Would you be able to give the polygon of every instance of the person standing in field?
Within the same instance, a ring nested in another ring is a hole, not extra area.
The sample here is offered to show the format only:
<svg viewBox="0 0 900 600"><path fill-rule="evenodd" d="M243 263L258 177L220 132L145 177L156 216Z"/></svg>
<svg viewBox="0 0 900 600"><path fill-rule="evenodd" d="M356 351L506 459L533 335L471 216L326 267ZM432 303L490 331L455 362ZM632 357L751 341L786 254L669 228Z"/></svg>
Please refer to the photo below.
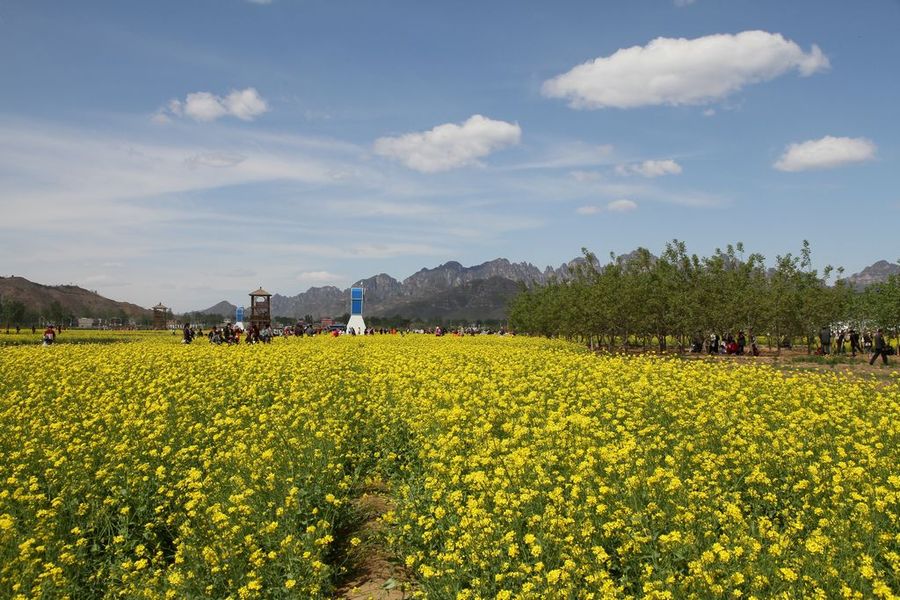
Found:
<svg viewBox="0 0 900 600"><path fill-rule="evenodd" d="M183 344L189 344L192 342L194 335L188 323L185 323L183 330Z"/></svg>
<svg viewBox="0 0 900 600"><path fill-rule="evenodd" d="M759 349L755 335L751 332L749 333L750 349L752 356L756 357L760 355Z"/></svg>
<svg viewBox="0 0 900 600"><path fill-rule="evenodd" d="M854 358L858 350L862 354L862 349L860 346L860 336L858 332L852 327L849 334L849 338L851 347L851 354Z"/></svg>
<svg viewBox="0 0 900 600"><path fill-rule="evenodd" d="M829 326L823 326L819 333L819 338L821 345L823 355L828 355L830 351L831 341L831 331Z"/></svg>
<svg viewBox="0 0 900 600"><path fill-rule="evenodd" d="M54 343L56 338L56 334L52 325L48 325L43 334L43 345L50 345Z"/></svg>
<svg viewBox="0 0 900 600"><path fill-rule="evenodd" d="M874 353L869 363L870 365L874 365L875 360L881 355L883 365L888 365L887 350L887 345L883 333L883 331L880 327L876 332L873 342L874 349Z"/></svg>

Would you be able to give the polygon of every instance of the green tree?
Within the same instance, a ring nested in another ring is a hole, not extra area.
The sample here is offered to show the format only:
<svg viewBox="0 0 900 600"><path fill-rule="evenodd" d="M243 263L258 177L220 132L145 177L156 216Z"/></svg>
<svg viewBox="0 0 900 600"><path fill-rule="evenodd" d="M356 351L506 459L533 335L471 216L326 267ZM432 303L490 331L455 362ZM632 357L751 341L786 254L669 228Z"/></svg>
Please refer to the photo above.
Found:
<svg viewBox="0 0 900 600"><path fill-rule="evenodd" d="M5 323L6 333L9 333L11 324L14 325L20 325L23 323L26 313L26 307L24 303L17 299L5 300L0 308L2 312L2 317Z"/></svg>

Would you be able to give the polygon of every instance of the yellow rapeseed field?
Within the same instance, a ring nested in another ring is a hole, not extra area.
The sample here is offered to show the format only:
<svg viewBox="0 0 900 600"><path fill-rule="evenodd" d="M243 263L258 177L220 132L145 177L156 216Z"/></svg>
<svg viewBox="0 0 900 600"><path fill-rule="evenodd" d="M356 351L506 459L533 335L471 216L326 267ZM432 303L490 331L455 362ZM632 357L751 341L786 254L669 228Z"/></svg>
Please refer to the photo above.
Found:
<svg viewBox="0 0 900 600"><path fill-rule="evenodd" d="M367 480L382 479L391 491L393 508L383 516L383 543L406 568L417 595L429 598L890 598L900 596L900 379L893 373L889 382L812 374L785 375L769 367L646 357L598 357L565 342L521 338L400 336L282 339L265 346L180 345L170 336L156 335L125 344L0 347L0 598L27 598L315 598L332 596L356 497Z"/></svg>

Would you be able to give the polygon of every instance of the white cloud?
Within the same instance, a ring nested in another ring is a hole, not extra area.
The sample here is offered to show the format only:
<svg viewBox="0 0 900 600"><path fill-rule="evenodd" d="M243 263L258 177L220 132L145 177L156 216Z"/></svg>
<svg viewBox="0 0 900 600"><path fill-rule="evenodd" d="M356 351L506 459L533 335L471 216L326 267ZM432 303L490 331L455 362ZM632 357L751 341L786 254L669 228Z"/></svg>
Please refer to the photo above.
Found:
<svg viewBox="0 0 900 600"><path fill-rule="evenodd" d="M589 205L578 207L575 212L580 215L592 215L604 212L613 212L624 213L636 210L638 206L636 202L626 199L618 199L607 203L605 207L594 205Z"/></svg>
<svg viewBox="0 0 900 600"><path fill-rule="evenodd" d="M704 104L726 97L749 84L767 81L793 70L805 76L827 69L830 62L815 44L805 53L795 42L785 39L782 35L759 31L746 31L736 34L717 34L693 39L657 38L646 45L620 49L608 57L600 57L577 66L565 73L544 82L542 90L544 96L569 99L572 108L595 109L608 107L627 108L654 105L681 105Z"/></svg>
<svg viewBox="0 0 900 600"><path fill-rule="evenodd" d="M607 210L611 212L618 212L622 213L629 212L636 210L638 206L636 202L626 199L619 199L609 202L607 205Z"/></svg>
<svg viewBox="0 0 900 600"><path fill-rule="evenodd" d="M616 172L620 175L626 175L637 174L647 178L653 178L665 175L674 174L681 174L682 168L676 161L668 159L669 160L648 160L641 163L617 165Z"/></svg>
<svg viewBox="0 0 900 600"><path fill-rule="evenodd" d="M577 208L575 212L581 215L590 215L597 214L602 212L603 208L595 205L589 205L583 206Z"/></svg>
<svg viewBox="0 0 900 600"><path fill-rule="evenodd" d="M696 0L674 0L674 4L675 6L680 8L688 6L694 4Z"/></svg>
<svg viewBox="0 0 900 600"><path fill-rule="evenodd" d="M448 170L473 164L479 159L498 149L517 144L521 137L521 129L518 124L495 120L476 114L461 124L448 123L437 126L428 131L411 133L396 137L383 137L376 140L374 146L376 154L397 160L412 169L426 173Z"/></svg>
<svg viewBox="0 0 900 600"><path fill-rule="evenodd" d="M266 102L258 93L254 88L248 88L238 91L232 91L224 100L224 104L227 109L228 113L242 120L251 120L269 110Z"/></svg>
<svg viewBox="0 0 900 600"><path fill-rule="evenodd" d="M865 138L857 138L826 136L820 139L790 144L780 158L773 166L779 170L789 172L833 168L849 164L872 160L875 156L877 147L872 141Z"/></svg>
<svg viewBox="0 0 900 600"><path fill-rule="evenodd" d="M196 92L188 94L184 103L184 114L194 120L203 122L215 120L229 113L221 98L208 92Z"/></svg>
<svg viewBox="0 0 900 600"><path fill-rule="evenodd" d="M154 113L153 120L158 123L168 123L172 117L179 117L186 116L201 122L213 121L228 115L247 121L252 120L269 110L268 104L255 88L250 87L242 90L233 90L224 98L209 92L196 92L188 94L184 101L177 99L170 100L165 107Z"/></svg>
<svg viewBox="0 0 900 600"><path fill-rule="evenodd" d="M248 2L259 5L267 5L272 3L272 0L247 0Z"/></svg>
<svg viewBox="0 0 900 600"><path fill-rule="evenodd" d="M343 276L329 272L329 271L322 270L320 271L307 271L299 273L296 277L298 281L314 283L323 283L340 281L344 279Z"/></svg>

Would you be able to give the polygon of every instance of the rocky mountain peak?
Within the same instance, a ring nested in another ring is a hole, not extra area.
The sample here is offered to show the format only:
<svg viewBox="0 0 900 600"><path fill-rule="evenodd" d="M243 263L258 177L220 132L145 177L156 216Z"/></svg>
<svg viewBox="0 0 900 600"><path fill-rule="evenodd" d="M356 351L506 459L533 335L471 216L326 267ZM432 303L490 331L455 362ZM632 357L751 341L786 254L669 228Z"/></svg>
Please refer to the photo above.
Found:
<svg viewBox="0 0 900 600"><path fill-rule="evenodd" d="M868 266L858 273L852 275L847 278L848 282L857 288L863 288L871 284L885 281L892 275L896 275L900 274L900 264L896 263L892 263L886 260L880 260Z"/></svg>

